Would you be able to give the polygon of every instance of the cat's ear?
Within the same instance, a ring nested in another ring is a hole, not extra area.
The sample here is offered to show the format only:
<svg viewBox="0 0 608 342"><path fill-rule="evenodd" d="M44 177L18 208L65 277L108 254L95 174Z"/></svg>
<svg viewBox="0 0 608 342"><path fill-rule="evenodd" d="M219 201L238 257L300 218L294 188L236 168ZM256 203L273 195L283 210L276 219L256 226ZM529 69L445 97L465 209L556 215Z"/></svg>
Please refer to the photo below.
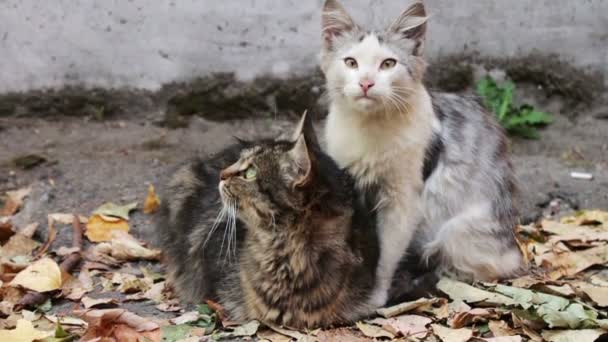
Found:
<svg viewBox="0 0 608 342"><path fill-rule="evenodd" d="M313 161L304 135L302 133L297 139L293 147L289 152L291 158L295 164L298 170L298 175L293 185L295 187L301 187L305 186L311 182L312 178L312 165Z"/></svg>
<svg viewBox="0 0 608 342"><path fill-rule="evenodd" d="M409 7L403 12L400 15L388 28L388 32L399 35L400 38L411 40L415 41L415 46L412 52L413 55L418 56L422 54L424 38L425 39L428 16L426 14L425 8L422 2L416 2Z"/></svg>
<svg viewBox="0 0 608 342"><path fill-rule="evenodd" d="M293 133L291 137L291 141L296 141L303 134L308 148L319 148L319 146L315 131L314 129L312 116L305 110L300 120Z"/></svg>
<svg viewBox="0 0 608 342"><path fill-rule="evenodd" d="M336 37L340 36L355 29L356 25L351 17L340 3L335 0L326 0L323 8L322 17L322 33L324 49L331 50Z"/></svg>

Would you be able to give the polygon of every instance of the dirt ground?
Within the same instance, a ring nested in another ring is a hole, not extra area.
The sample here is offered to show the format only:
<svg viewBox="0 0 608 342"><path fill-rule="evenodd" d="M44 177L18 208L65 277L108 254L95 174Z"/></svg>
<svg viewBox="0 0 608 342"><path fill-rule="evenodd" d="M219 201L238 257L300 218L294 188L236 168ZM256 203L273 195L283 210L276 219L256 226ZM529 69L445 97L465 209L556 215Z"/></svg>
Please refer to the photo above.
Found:
<svg viewBox="0 0 608 342"><path fill-rule="evenodd" d="M55 212L76 213L88 216L96 207L108 201L123 203L137 201L143 203L149 183L161 189L171 171L190 156L218 151L232 140L232 136L246 137L273 136L290 129L291 123L283 118L274 118L218 122L192 117L188 128L168 129L155 124L163 119L163 113L159 111L102 121L79 117L25 118L0 118L0 193L33 184L33 190L24 207L13 221L15 226L22 227L31 222L40 222L39 239L44 239L46 228L46 214ZM579 113L556 114L554 123L542 130L540 140L512 140L513 161L521 187L520 207L523 221L530 221L559 208L563 213L575 208L608 208L608 119L596 110ZM137 211L132 216L130 223L133 235L149 241L154 218ZM46 162L26 170L14 166L14 159L34 153L45 158ZM67 226L60 233L52 248L69 244L71 231ZM592 180L573 179L569 174L573 171L589 172L594 175ZM130 309L141 313L155 309L134 302ZM559 111L558 104L542 103L544 109Z"/></svg>

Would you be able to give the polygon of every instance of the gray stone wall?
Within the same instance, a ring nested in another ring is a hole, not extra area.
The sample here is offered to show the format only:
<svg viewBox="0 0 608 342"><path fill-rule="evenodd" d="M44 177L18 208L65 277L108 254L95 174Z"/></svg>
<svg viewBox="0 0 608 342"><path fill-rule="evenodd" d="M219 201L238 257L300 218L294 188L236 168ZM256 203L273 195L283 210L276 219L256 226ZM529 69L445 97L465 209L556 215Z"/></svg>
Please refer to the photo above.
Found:
<svg viewBox="0 0 608 342"><path fill-rule="evenodd" d="M249 79L261 75L287 77L309 72L316 67L319 44L319 17L323 0L157 0L104 1L86 0L0 0L0 93L79 85L107 88L126 87L157 91L165 83L184 81L215 72L235 72L240 79ZM608 78L608 0L511 0L507 1L475 0L462 1L446 0L425 0L428 10L431 15L427 48L429 59L462 54L502 58L557 55L560 59ZM344 4L359 21L378 27L387 23L409 4L409 0L343 0Z"/></svg>

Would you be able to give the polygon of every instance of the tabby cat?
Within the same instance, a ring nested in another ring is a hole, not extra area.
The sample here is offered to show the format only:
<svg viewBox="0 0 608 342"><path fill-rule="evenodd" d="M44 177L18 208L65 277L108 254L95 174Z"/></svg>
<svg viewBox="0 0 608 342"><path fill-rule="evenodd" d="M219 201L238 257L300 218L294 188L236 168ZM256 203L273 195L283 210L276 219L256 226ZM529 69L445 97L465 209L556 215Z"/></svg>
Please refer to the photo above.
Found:
<svg viewBox="0 0 608 342"><path fill-rule="evenodd" d="M388 28L376 31L363 30L336 0L326 0L323 10L321 68L325 75L331 103L325 131L328 154L355 178L358 190L366 192L371 188L378 189L376 201L379 228L378 232L381 252L372 304L380 306L385 304L394 273L407 248L427 260L438 262L438 272L448 272L464 279L489 280L513 275L521 269L522 259L516 243L514 231L517 217L513 198L516 189L514 175L508 156L506 138L493 116L486 112L475 100L457 95L429 94L422 82L426 65L422 55L426 32L427 18L423 2L416 2L403 12Z"/></svg>
<svg viewBox="0 0 608 342"><path fill-rule="evenodd" d="M374 286L378 253L375 220L354 189L353 179L320 150L310 121L305 114L291 140L264 140L232 146L214 157L188 164L175 173L168 187L162 212L163 220L156 227L173 282L182 298L190 302L199 303L209 299L219 302L227 311L230 319L238 321L253 319L299 328L320 327L351 322L372 313L375 308L367 300Z"/></svg>

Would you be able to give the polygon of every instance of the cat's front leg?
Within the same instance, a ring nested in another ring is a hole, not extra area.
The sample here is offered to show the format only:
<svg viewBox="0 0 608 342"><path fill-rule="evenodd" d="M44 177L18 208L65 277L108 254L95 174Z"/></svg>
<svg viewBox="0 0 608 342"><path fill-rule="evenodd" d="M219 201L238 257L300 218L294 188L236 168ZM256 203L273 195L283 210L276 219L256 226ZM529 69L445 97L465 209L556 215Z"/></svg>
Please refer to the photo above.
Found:
<svg viewBox="0 0 608 342"><path fill-rule="evenodd" d="M376 272L376 283L370 299L370 304L376 307L381 307L386 304L393 277L401 259L413 238L416 228L422 217L420 207L420 197L415 191L411 192L389 200L387 205L379 209L378 217L378 232L380 248L380 256Z"/></svg>

